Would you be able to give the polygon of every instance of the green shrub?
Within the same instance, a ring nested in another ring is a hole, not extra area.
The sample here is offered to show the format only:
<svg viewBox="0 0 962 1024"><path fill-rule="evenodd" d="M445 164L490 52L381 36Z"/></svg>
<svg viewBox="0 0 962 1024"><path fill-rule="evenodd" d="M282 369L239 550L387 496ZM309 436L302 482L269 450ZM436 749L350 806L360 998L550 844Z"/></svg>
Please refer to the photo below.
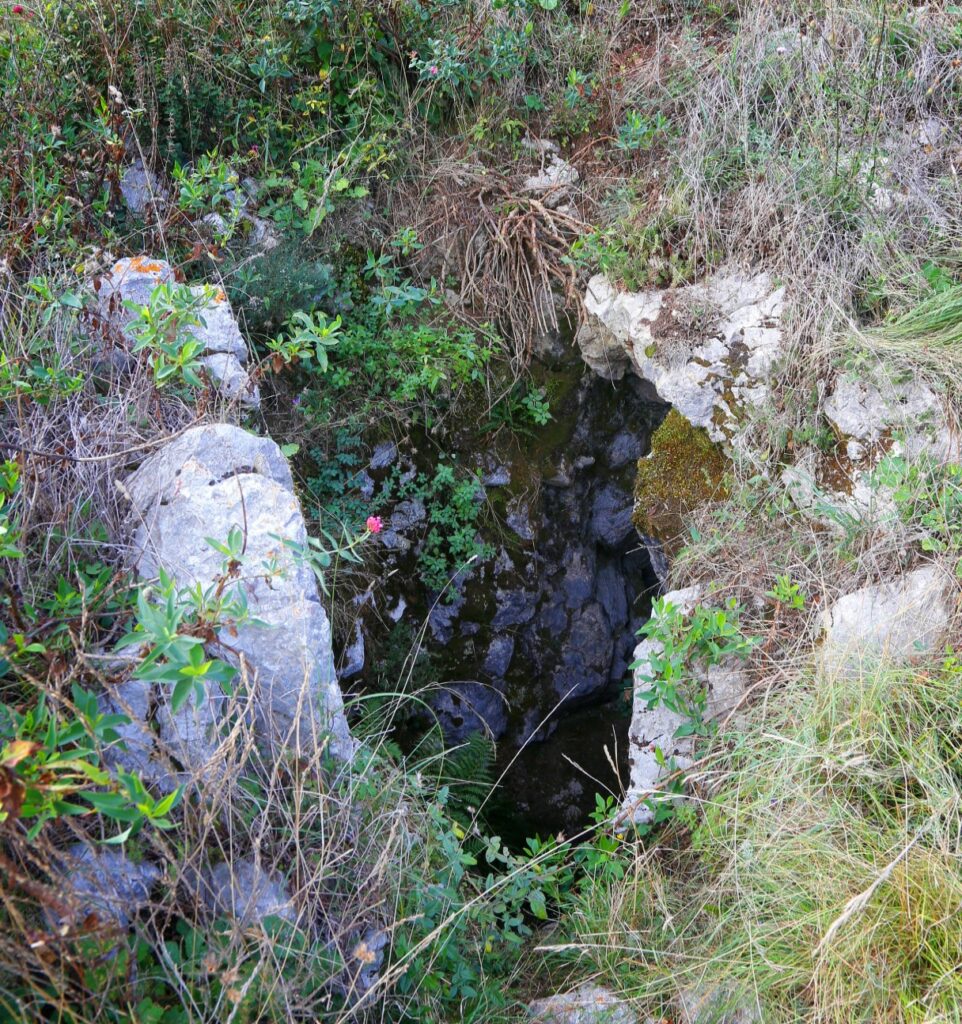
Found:
<svg viewBox="0 0 962 1024"><path fill-rule="evenodd" d="M637 634L653 643L646 659L634 662L630 667L641 679L650 684L648 689L635 691L635 700L644 701L649 709L663 706L687 719L675 732L676 737L711 734L713 724L704 719L709 694L697 675L733 656L745 658L757 641L742 635L738 622L739 609L733 599L724 609L714 609L699 605L688 615L665 599L660 598L654 602L650 619Z"/></svg>
<svg viewBox="0 0 962 1024"><path fill-rule="evenodd" d="M455 600L457 587L447 588L472 562L485 560L493 556L495 550L479 538L478 530L483 510L484 489L477 476L460 476L454 466L442 461L431 474L422 471L405 482L397 469L389 478L379 498L382 503L395 498L413 499L424 504L427 520L426 533L417 547L419 572L422 581L429 590L445 593L447 600Z"/></svg>

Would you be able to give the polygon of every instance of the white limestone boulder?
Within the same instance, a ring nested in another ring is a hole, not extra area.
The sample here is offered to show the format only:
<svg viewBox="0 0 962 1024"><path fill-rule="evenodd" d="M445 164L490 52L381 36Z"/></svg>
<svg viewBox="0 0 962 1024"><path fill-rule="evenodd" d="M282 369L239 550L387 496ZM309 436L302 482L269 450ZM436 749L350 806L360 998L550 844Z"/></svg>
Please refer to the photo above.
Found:
<svg viewBox="0 0 962 1024"><path fill-rule="evenodd" d="M705 428L714 441L726 440L735 431L743 407L762 403L768 397L771 374L784 346L781 324L786 291L765 272L747 275L736 270L722 270L698 283L676 289L622 292L604 274L591 278L585 297L586 320L576 337L584 359L598 375L619 380L629 370L653 385L660 399L671 404L695 426Z"/></svg>
<svg viewBox="0 0 962 1024"><path fill-rule="evenodd" d="M891 380L879 372L863 371L858 376L842 374L834 384L821 409L838 440L835 450L827 453L811 448L799 453L795 462L780 473L782 482L796 507L810 518L843 532L849 523L864 522L889 532L899 527L901 520L895 496L899 476L880 472L885 458L903 457L908 465L934 468L959 460L962 451L959 436L949 419L944 401L926 382L916 379Z"/></svg>
<svg viewBox="0 0 962 1024"><path fill-rule="evenodd" d="M561 993L534 1001L528 1005L529 1018L534 1024L639 1024L639 1017L628 1003L605 987L594 984L584 984L568 993Z"/></svg>
<svg viewBox="0 0 962 1024"><path fill-rule="evenodd" d="M954 617L957 598L957 587L946 571L938 564L930 564L909 572L898 578L859 589L838 599L822 613L823 640L819 655L821 672L826 676L876 665L882 660L900 662L931 653L939 647Z"/></svg>
<svg viewBox="0 0 962 1024"><path fill-rule="evenodd" d="M886 440L886 450L914 458L924 453L939 462L960 457L959 439L949 425L944 403L928 384L918 379L898 381L863 376L846 375L839 378L823 406L823 413L840 438L848 447L848 455L855 463L864 460L874 446Z"/></svg>
<svg viewBox="0 0 962 1024"><path fill-rule="evenodd" d="M330 624L320 600L317 582L311 568L296 556L290 545L305 545L307 534L299 503L291 489L290 471L277 445L233 426L195 427L143 463L126 481L134 518L133 558L142 579L154 579L162 567L182 587L213 587L224 572L224 556L207 543L207 537L223 543L234 526L245 538L243 563L236 578L228 581L227 592L238 589L247 601L248 621L221 631L210 652L247 670L252 687L260 739L310 755L321 745L340 759L350 758L353 748L333 663ZM178 730L176 716L163 722L194 749L195 762L211 756L211 722L217 718L218 708L195 709L186 729Z"/></svg>
<svg viewBox="0 0 962 1024"><path fill-rule="evenodd" d="M184 331L202 345L200 362L224 397L255 407L259 405L260 396L244 365L248 360L248 350L227 297L222 289L198 285L190 286L177 283L174 270L166 261L137 256L119 260L95 283L97 312L103 323L125 333L138 315L135 307L149 305L153 293L160 284L186 289L198 303L195 313L199 322L185 327Z"/></svg>

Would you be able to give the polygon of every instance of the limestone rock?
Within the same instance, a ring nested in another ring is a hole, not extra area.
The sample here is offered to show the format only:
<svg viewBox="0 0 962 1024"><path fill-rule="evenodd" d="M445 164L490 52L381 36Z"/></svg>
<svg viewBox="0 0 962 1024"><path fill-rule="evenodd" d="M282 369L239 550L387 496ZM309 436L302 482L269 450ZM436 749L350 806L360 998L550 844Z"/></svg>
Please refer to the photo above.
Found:
<svg viewBox="0 0 962 1024"><path fill-rule="evenodd" d="M629 369L654 386L660 399L671 404L696 427L705 427L713 440L723 440L733 432L742 406L759 404L768 396L768 377L782 350L781 320L785 293L766 272L746 275L735 270L721 270L702 282L671 290L620 292L604 274L590 279L584 301L588 317L576 336L584 359L597 374L617 380Z"/></svg>
<svg viewBox="0 0 962 1024"><path fill-rule="evenodd" d="M216 685L210 683L205 690L205 699L198 703L193 695L175 712L170 708L168 687L158 692L156 717L159 737L167 754L173 757L191 775L204 778L205 782L212 781L212 772L218 761L218 751L221 745L221 729L226 717L228 699Z"/></svg>
<svg viewBox="0 0 962 1024"><path fill-rule="evenodd" d="M223 862L201 872L201 898L210 911L217 915L231 915L243 924L259 923L268 917L277 917L289 921L295 921L297 915L290 896L282 879L277 875L266 872L251 859L239 859L231 863Z"/></svg>
<svg viewBox="0 0 962 1024"><path fill-rule="evenodd" d="M151 207L158 210L164 208L170 201L170 193L157 179L156 175L144 165L142 159L137 158L123 170L120 181L120 191L129 210L138 217L143 217Z"/></svg>
<svg viewBox="0 0 962 1024"><path fill-rule="evenodd" d="M628 1003L604 987L592 984L585 984L566 994L558 994L532 1002L528 1008L531 1020L537 1024L640 1024L639 1018Z"/></svg>
<svg viewBox="0 0 962 1024"><path fill-rule="evenodd" d="M188 289L194 298L205 300L196 312L200 322L184 329L202 345L201 362L224 395L250 406L259 406L259 394L243 365L247 361L248 351L225 293L220 289L208 289L203 286L176 285ZM149 304L152 293L161 284L176 284L173 268L165 261L139 256L119 260L98 282L97 306L100 317L119 331L125 331L138 315L127 305L143 306Z"/></svg>
<svg viewBox="0 0 962 1024"><path fill-rule="evenodd" d="M658 798L665 770L660 762L662 758L667 762L674 758L677 767L684 768L689 764L693 745L691 737L675 738L675 732L687 721L683 716L661 705L650 710L636 694L651 687L645 673L648 657L659 650L656 640L644 639L635 648L634 660L642 663L634 672L635 697L629 734L630 782L623 805L637 824L653 821L654 811L645 801L648 796ZM696 681L708 689L707 717L715 717L733 709L744 692L747 681L745 670L735 658L697 672ZM665 600L687 615L696 607L702 596L701 587L696 586L665 594Z"/></svg>
<svg viewBox="0 0 962 1024"><path fill-rule="evenodd" d="M875 445L887 437L894 439L888 448L913 459L924 452L939 461L958 459L960 452L959 442L949 427L943 403L935 392L924 382L916 380L898 382L847 377L839 379L823 406L823 413L842 439L856 440L862 447L849 453L854 457L864 456L867 446Z"/></svg>
<svg viewBox="0 0 962 1024"><path fill-rule="evenodd" d="M126 307L127 302L142 306L147 305L154 290L162 283L175 283L174 269L164 260L155 260L145 256L137 256L122 259L116 262L108 272L100 277L97 283L97 304L99 315L122 331L135 317L135 313Z"/></svg>
<svg viewBox="0 0 962 1024"><path fill-rule="evenodd" d="M761 1024L761 1019L756 1012L741 1004L722 988L702 987L693 987L679 992L674 1001L678 1024Z"/></svg>
<svg viewBox="0 0 962 1024"><path fill-rule="evenodd" d="M150 725L153 697L153 685L147 681L131 678L100 697L98 701L99 710L103 714L123 714L130 722L114 727L120 741L105 748L103 755L105 765L110 768L121 768L126 771L135 773L145 780L159 785L163 791L174 789L175 783L171 775L156 759L155 735Z"/></svg>
<svg viewBox="0 0 962 1024"><path fill-rule="evenodd" d="M955 609L956 588L939 565L926 565L895 580L866 587L841 597L822 613L824 636L821 652L821 668L826 674L885 659L904 661L918 655L933 652L950 625Z"/></svg>
<svg viewBox="0 0 962 1024"><path fill-rule="evenodd" d="M125 486L136 509L141 512L146 511L156 500L168 505L184 487L198 488L214 484L242 473L260 475L275 482L284 489L293 492L294 484L289 464L274 441L250 433L228 424L217 423L198 426L187 431L150 456L143 466L128 477Z"/></svg>
<svg viewBox="0 0 962 1024"><path fill-rule="evenodd" d="M310 566L295 557L292 547L306 544L306 529L298 501L289 488L290 472L278 447L270 440L254 438L238 427L195 427L143 463L126 481L137 521L133 545L139 575L151 580L162 567L182 586L212 587L223 572L224 558L205 539L225 541L233 526L243 531L246 539L244 562L238 581L227 586L240 588L247 603L250 619L233 629L222 629L215 653L236 665L243 659L253 685L260 737L266 741L280 741L310 755L327 732L330 752L347 759L353 750L334 667L330 625L319 598L317 583ZM198 708L203 724L197 737L196 758L206 758L210 752L200 741L210 742L208 712Z"/></svg>
<svg viewBox="0 0 962 1024"><path fill-rule="evenodd" d="M259 388L251 382L250 378L240 361L231 353L218 353L204 357L199 360L217 386L218 390L229 399L238 401L242 404L255 408L260 406L260 395Z"/></svg>
<svg viewBox="0 0 962 1024"><path fill-rule="evenodd" d="M151 889L162 873L158 867L147 862L135 863L122 851L114 849L95 850L83 843L77 843L68 848L64 866L64 898L77 909L71 916L79 922L83 920L91 913L95 913L103 920L111 920L125 928L129 925L131 918L147 903Z"/></svg>
<svg viewBox="0 0 962 1024"><path fill-rule="evenodd" d="M547 162L540 173L526 179L523 186L525 191L539 193L562 189L576 184L580 180L580 175L577 169L555 153L551 153Z"/></svg>

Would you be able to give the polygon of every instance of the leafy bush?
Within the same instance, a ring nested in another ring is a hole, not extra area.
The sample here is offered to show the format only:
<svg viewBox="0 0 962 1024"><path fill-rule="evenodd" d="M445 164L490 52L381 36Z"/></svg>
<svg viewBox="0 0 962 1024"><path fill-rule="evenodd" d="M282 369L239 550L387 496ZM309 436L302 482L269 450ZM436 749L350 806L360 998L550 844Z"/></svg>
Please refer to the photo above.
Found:
<svg viewBox="0 0 962 1024"><path fill-rule="evenodd" d="M649 710L662 705L687 719L675 732L675 736L708 735L712 725L704 719L708 696L703 683L698 680L696 673L717 665L730 656L746 657L756 641L743 636L738 625L738 607L732 600L725 609L714 609L698 605L689 616L663 597L653 604L651 617L637 634L652 642L647 659L634 662L630 668L651 684L649 689L636 692L635 699L646 702Z"/></svg>
<svg viewBox="0 0 962 1024"><path fill-rule="evenodd" d="M417 549L420 576L426 587L435 592L445 592L447 600L455 600L458 588L448 589L448 585L473 562L493 557L493 548L479 539L478 529L483 509L484 490L477 476L460 476L453 466L442 461L431 474L421 472L406 481L396 469L388 480L379 498L383 503L394 498L412 499L422 503L426 511L427 529Z"/></svg>

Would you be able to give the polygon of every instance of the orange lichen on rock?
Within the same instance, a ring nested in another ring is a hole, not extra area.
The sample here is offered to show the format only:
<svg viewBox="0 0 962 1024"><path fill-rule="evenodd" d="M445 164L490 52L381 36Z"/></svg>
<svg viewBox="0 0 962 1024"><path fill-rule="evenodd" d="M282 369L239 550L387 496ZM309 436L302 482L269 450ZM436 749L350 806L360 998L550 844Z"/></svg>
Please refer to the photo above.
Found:
<svg viewBox="0 0 962 1024"><path fill-rule="evenodd" d="M138 272L150 274L159 274L163 272L163 266L160 262L148 260L144 257L139 256L131 259L129 265L129 269ZM120 266L119 264L113 269L117 270Z"/></svg>

